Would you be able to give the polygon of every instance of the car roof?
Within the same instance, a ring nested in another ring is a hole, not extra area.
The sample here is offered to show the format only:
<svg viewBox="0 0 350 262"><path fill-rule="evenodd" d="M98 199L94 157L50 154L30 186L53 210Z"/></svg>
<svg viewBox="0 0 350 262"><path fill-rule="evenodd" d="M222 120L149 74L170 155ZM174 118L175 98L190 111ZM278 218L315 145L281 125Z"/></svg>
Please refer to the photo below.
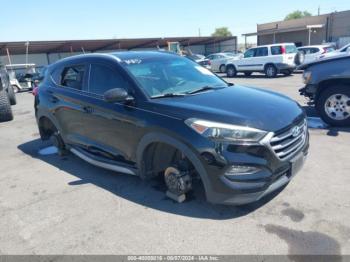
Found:
<svg viewBox="0 0 350 262"><path fill-rule="evenodd" d="M298 47L298 49L301 48L321 48L326 47L330 47L334 46L330 44L326 44L324 45L316 45L304 46Z"/></svg>
<svg viewBox="0 0 350 262"><path fill-rule="evenodd" d="M171 52L163 51L125 51L123 52L116 52L108 54L111 55L118 58L118 59L122 61L127 60L138 59L157 58L177 57L179 57L179 55L175 53Z"/></svg>
<svg viewBox="0 0 350 262"><path fill-rule="evenodd" d="M254 48L267 47L275 46L288 45L296 45L293 43L275 43L277 44L264 45L260 45L256 47L252 47Z"/></svg>
<svg viewBox="0 0 350 262"><path fill-rule="evenodd" d="M110 61L122 62L126 60L139 59L155 58L160 57L158 58L165 57L163 58L170 57L179 57L179 55L175 53L171 52L163 51L120 51L122 52L102 53L93 53L76 55L72 56L62 59L55 63L50 66L52 68L62 64L73 63L77 62L78 63L82 62L86 59L88 58L92 59L96 58L102 58L112 60Z"/></svg>
<svg viewBox="0 0 350 262"><path fill-rule="evenodd" d="M219 53L213 53L209 55L227 55L227 53L223 52Z"/></svg>

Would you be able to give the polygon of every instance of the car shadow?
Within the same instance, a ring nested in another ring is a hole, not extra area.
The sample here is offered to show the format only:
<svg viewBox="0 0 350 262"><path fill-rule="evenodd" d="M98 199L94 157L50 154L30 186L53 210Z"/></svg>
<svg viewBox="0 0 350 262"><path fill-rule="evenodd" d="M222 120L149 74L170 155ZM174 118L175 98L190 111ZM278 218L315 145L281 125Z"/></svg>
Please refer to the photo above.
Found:
<svg viewBox="0 0 350 262"><path fill-rule="evenodd" d="M92 184L110 192L118 196L143 206L157 210L178 215L205 219L226 220L245 216L263 206L277 196L283 189L276 191L257 202L252 204L241 206L234 206L214 205L206 202L204 190L200 182L195 182L193 193L188 195L187 199L184 203L180 204L170 199L165 196L165 185L162 178L149 181L142 181L139 177L124 174L120 174L91 165L71 154L62 157L57 154L45 155L39 154L39 151L50 146L50 142L44 142L38 139L21 144L17 148L33 158L43 161L58 169L68 173L77 178L77 180L68 183L69 186L77 186L85 184Z"/></svg>
<svg viewBox="0 0 350 262"><path fill-rule="evenodd" d="M334 127L324 124L327 126L320 128L312 128L315 129L320 129L327 130L327 135L330 136L334 137L338 136L340 132L350 132L350 128L344 127ZM307 106L303 106L303 110L304 109L306 113L308 118L318 118L320 117L314 106L308 105Z"/></svg>

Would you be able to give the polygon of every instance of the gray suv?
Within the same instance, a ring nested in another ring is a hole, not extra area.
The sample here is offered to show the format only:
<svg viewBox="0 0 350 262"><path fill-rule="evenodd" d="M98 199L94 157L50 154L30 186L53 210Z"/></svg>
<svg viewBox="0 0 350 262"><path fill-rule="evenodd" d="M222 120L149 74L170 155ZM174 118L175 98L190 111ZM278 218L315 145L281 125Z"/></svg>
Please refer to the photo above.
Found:
<svg viewBox="0 0 350 262"><path fill-rule="evenodd" d="M319 60L319 61L303 65L298 68L304 70L303 78L306 85L305 87L299 90L301 95L308 97L315 106L321 117L327 124L334 126L350 126L350 56L348 56L323 59Z"/></svg>

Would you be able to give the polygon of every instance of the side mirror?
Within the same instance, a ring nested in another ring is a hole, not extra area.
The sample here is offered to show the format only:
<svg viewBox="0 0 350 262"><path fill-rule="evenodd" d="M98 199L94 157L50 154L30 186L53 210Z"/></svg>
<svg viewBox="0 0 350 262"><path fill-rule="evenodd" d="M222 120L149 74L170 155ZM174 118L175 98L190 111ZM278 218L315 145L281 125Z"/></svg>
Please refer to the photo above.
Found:
<svg viewBox="0 0 350 262"><path fill-rule="evenodd" d="M129 95L125 89L121 88L116 88L108 90L104 94L104 100L110 103L123 102L128 102L133 101L133 97L129 96Z"/></svg>

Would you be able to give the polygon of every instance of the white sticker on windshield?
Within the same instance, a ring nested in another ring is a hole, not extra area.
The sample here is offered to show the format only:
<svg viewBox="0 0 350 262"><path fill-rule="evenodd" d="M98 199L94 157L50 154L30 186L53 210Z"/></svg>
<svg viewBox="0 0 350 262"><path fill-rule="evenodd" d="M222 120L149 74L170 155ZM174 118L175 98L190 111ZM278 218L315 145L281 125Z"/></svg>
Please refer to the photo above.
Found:
<svg viewBox="0 0 350 262"><path fill-rule="evenodd" d="M205 68L201 66L195 66L196 69L200 72L205 75L212 75L210 76L214 75L212 72Z"/></svg>
<svg viewBox="0 0 350 262"><path fill-rule="evenodd" d="M125 63L129 65L132 64L141 64L142 62L142 60L140 59L127 59L129 60L124 60Z"/></svg>

